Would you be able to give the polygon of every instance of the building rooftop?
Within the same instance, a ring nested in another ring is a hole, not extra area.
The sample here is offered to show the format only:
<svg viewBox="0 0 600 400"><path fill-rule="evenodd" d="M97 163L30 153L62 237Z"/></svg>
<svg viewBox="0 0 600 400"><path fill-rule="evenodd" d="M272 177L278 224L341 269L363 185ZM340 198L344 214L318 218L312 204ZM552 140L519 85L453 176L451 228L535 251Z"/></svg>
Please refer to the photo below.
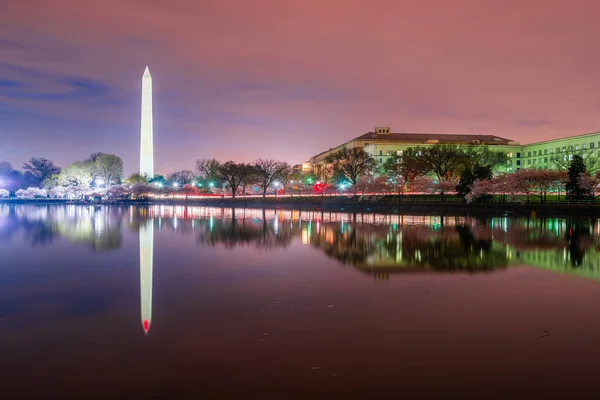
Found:
<svg viewBox="0 0 600 400"><path fill-rule="evenodd" d="M475 143L491 145L499 145L516 144L512 140L493 135L458 134L443 134L421 133L382 133L368 132L354 139L355 140L381 140L404 141L413 143L418 142L425 144L427 144L432 142L454 144L465 143Z"/></svg>

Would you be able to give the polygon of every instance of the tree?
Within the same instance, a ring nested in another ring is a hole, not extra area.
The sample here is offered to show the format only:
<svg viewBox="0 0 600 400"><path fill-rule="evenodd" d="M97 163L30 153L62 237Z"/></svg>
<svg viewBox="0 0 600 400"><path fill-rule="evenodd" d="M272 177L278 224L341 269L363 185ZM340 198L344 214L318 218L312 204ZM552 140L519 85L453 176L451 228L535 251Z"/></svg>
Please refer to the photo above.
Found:
<svg viewBox="0 0 600 400"><path fill-rule="evenodd" d="M496 188L492 181L493 180L485 179L481 180L477 178L470 187L470 191L465 196L467 203L471 203L481 198L483 198L489 195L493 195Z"/></svg>
<svg viewBox="0 0 600 400"><path fill-rule="evenodd" d="M492 176L492 165L481 165L476 162L473 166L469 165L465 166L460 175L460 179L456 187L457 192L461 195L465 196L471 191L471 187L473 183L477 180L491 180Z"/></svg>
<svg viewBox="0 0 600 400"><path fill-rule="evenodd" d="M588 194L591 199L597 198L596 193L600 184L600 171L597 171L593 176L587 173L580 173L579 178L578 176L577 182L578 186L582 189Z"/></svg>
<svg viewBox="0 0 600 400"><path fill-rule="evenodd" d="M145 176L139 173L134 173L129 176L129 177L125 179L125 182L130 185L133 185L139 183L147 184L149 179Z"/></svg>
<svg viewBox="0 0 600 400"><path fill-rule="evenodd" d="M263 197L265 197L268 188L277 180L287 181L288 177L291 172L291 167L285 162L278 161L273 159L259 159L253 164L257 179L257 183L261 188Z"/></svg>
<svg viewBox="0 0 600 400"><path fill-rule="evenodd" d="M131 193L138 199L145 197L148 193L152 193L154 189L152 186L146 183L139 182L139 183L134 184L131 189Z"/></svg>
<svg viewBox="0 0 600 400"><path fill-rule="evenodd" d="M186 200L189 196L199 195L200 193L200 191L194 186L187 184L183 186L182 192L185 196Z"/></svg>
<svg viewBox="0 0 600 400"><path fill-rule="evenodd" d="M427 166L427 170L435 174L439 181L446 181L458 177L459 173L470 160L460 146L443 144L424 148L419 151L421 151L423 160Z"/></svg>
<svg viewBox="0 0 600 400"><path fill-rule="evenodd" d="M433 181L430 177L426 176L422 176L417 178L411 183L410 188L410 192L433 193L435 190L435 185Z"/></svg>
<svg viewBox="0 0 600 400"><path fill-rule="evenodd" d="M568 180L566 185L567 199L572 200L578 200L586 198L589 192L587 192L578 185L578 179L581 173L587 173L583 158L578 155L574 155L569 167L568 172Z"/></svg>
<svg viewBox="0 0 600 400"><path fill-rule="evenodd" d="M154 175L150 180L149 178L148 183L157 184L155 185L161 186L166 184L166 180L164 176L162 175Z"/></svg>
<svg viewBox="0 0 600 400"><path fill-rule="evenodd" d="M121 158L115 155L99 153L90 154L90 160L93 164L93 171L96 179L102 180L107 188L108 187L114 184L118 184L122 178L123 172L123 163Z"/></svg>
<svg viewBox="0 0 600 400"><path fill-rule="evenodd" d="M131 190L128 186L124 185L113 185L107 190L106 194L109 198L122 199L129 197Z"/></svg>
<svg viewBox="0 0 600 400"><path fill-rule="evenodd" d="M9 197L10 193L8 190L4 189L0 189L0 198L5 198Z"/></svg>
<svg viewBox="0 0 600 400"><path fill-rule="evenodd" d="M568 146L563 150L550 154L549 160L551 165L560 170L568 170L575 156L577 156L581 158L586 169L590 171L594 170L598 168L599 160L594 149L589 149L577 150L572 147L574 146Z"/></svg>
<svg viewBox="0 0 600 400"><path fill-rule="evenodd" d="M85 160L87 161L78 161L71 164L66 167L60 172L58 181L64 185L71 185L85 187L89 187L92 181L94 176L93 172L94 170L94 166L93 162Z"/></svg>
<svg viewBox="0 0 600 400"><path fill-rule="evenodd" d="M463 145L457 147L465 154L468 164L477 164L483 167L490 167L490 170L494 170L494 168L501 166L507 166L509 159L508 155L504 152L490 150L489 146L471 145Z"/></svg>
<svg viewBox="0 0 600 400"><path fill-rule="evenodd" d="M250 174L254 174L254 169L243 163L238 164L232 161L227 161L227 162L219 166L219 174L222 178L228 185L232 192L232 197L235 198L236 193L239 187L242 183Z"/></svg>
<svg viewBox="0 0 600 400"><path fill-rule="evenodd" d="M244 168L248 171L246 175L245 173L241 180L240 185L242 188L242 195L246 195L246 187L250 185L254 185L258 183L258 180L257 173L254 166L249 164L244 164Z"/></svg>
<svg viewBox="0 0 600 400"><path fill-rule="evenodd" d="M168 182L172 185L176 185L181 187L183 186L191 183L194 177L194 175L192 171L188 170L184 170L176 172L175 172L168 176Z"/></svg>
<svg viewBox="0 0 600 400"><path fill-rule="evenodd" d="M440 193L443 202L445 193L455 191L458 183L454 178L450 178L450 179L444 181L440 181L436 182L433 186L434 191Z"/></svg>
<svg viewBox="0 0 600 400"><path fill-rule="evenodd" d="M45 180L53 175L58 175L62 170L51 161L47 159L43 158L37 158L35 157L30 159L28 163L24 163L23 169L31 174L35 178L37 186L40 186Z"/></svg>
<svg viewBox="0 0 600 400"><path fill-rule="evenodd" d="M361 148L344 148L326 157L326 162L333 165L334 173L355 187L355 189L360 178L369 173L375 168L376 163L374 158L372 157ZM355 190L353 194L357 194Z"/></svg>
<svg viewBox="0 0 600 400"><path fill-rule="evenodd" d="M221 179L219 172L219 168L220 164L216 159L200 159L196 161L196 170L199 178L203 180L205 184L209 185L212 183L217 186L219 186Z"/></svg>
<svg viewBox="0 0 600 400"><path fill-rule="evenodd" d="M398 189L399 194L402 195L407 184L411 183L417 178L426 174L427 172L427 166L423 159L419 155L419 150L415 148L408 148L401 153L403 154L395 154L388 158L383 165L383 169L387 176L395 182Z"/></svg>

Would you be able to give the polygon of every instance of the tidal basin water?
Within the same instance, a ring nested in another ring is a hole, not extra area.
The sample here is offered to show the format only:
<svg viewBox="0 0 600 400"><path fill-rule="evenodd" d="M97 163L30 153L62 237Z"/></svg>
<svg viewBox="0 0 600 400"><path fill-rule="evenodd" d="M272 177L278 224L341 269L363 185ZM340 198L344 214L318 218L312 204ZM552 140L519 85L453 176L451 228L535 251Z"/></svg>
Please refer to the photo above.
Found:
<svg viewBox="0 0 600 400"><path fill-rule="evenodd" d="M600 220L585 218L574 219L354 214L306 211L157 206L127 207L59 205L45 206L0 204L0 369L3 398L60 398L75 397L244 399L349 398L518 398L522 396L571 398L596 392L600 357Z"/></svg>

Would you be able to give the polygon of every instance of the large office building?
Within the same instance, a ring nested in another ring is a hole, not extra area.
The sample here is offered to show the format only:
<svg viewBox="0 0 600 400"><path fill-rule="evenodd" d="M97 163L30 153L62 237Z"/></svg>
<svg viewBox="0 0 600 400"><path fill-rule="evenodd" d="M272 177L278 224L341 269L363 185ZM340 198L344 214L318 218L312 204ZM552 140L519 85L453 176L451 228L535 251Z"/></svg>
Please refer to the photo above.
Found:
<svg viewBox="0 0 600 400"><path fill-rule="evenodd" d="M408 148L413 147L430 146L438 144L470 145L485 146L494 151L505 152L509 160L505 168L509 172L524 168L556 168L556 160L569 161L574 154L580 153L586 158L592 154L596 159L600 154L600 132L586 134L528 144L522 144L513 140L493 135L461 134L400 133L393 133L389 127L376 127L374 131L366 133L338 146L313 156L309 161L312 168L325 164L328 156L344 148L362 148L375 159L379 164L383 164L387 158L395 154L400 154Z"/></svg>

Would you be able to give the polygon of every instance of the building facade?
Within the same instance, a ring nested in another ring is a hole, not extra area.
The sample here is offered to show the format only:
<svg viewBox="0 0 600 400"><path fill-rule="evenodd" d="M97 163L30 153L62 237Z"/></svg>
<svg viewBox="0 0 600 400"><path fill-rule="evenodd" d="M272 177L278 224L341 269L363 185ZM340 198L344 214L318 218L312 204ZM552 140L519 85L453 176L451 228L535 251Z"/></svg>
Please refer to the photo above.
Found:
<svg viewBox="0 0 600 400"><path fill-rule="evenodd" d="M598 167L597 160L600 156L600 132L586 134L528 144L521 144L516 141L493 135L453 134L401 133L392 133L390 127L376 127L374 131L366 133L338 146L313 156L309 162L313 171L317 166L325 164L328 156L344 148L362 148L381 165L390 157L412 147L426 147L441 144L487 146L491 151L505 152L508 158L508 162L504 169L508 172L526 168L545 168L552 169L567 164L575 154L580 154L585 159L589 160L588 166L595 171Z"/></svg>

